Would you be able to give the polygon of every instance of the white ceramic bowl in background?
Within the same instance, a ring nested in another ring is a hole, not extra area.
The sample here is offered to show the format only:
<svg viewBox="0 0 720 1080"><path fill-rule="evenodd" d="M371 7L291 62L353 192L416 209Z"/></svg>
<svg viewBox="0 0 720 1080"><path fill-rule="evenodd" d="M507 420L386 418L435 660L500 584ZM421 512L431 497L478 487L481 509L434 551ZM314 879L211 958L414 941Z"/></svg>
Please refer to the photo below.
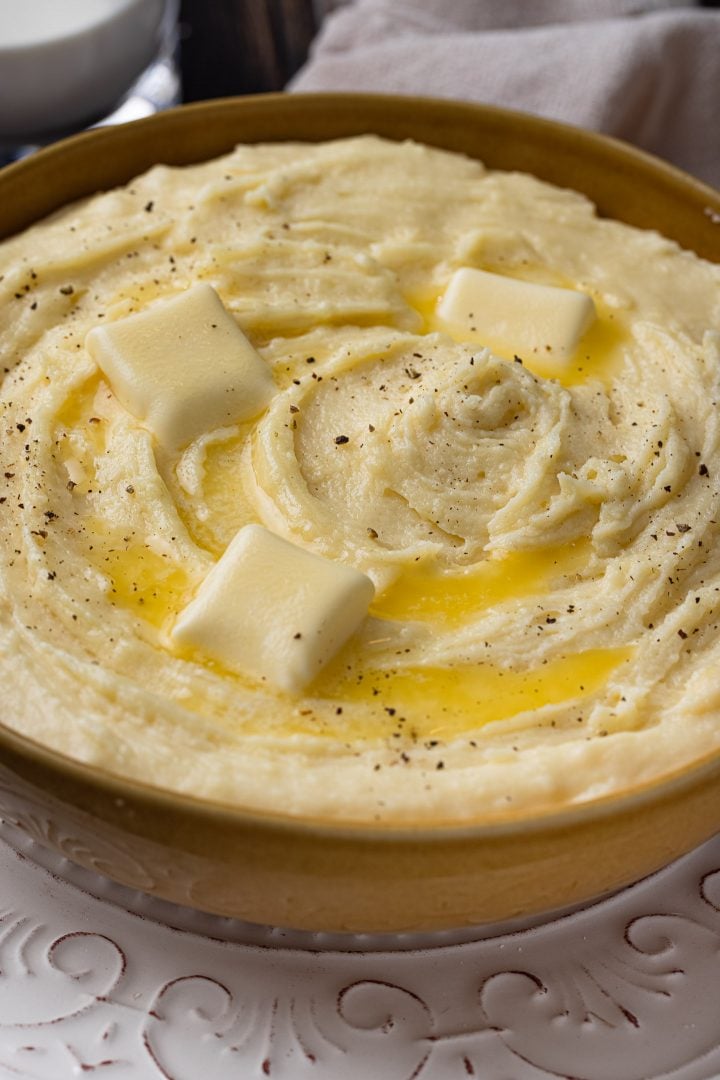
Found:
<svg viewBox="0 0 720 1080"><path fill-rule="evenodd" d="M76 128L100 118L112 109L157 54L167 0L34 0L30 3L0 0L0 141L35 139L49 133Z"/></svg>

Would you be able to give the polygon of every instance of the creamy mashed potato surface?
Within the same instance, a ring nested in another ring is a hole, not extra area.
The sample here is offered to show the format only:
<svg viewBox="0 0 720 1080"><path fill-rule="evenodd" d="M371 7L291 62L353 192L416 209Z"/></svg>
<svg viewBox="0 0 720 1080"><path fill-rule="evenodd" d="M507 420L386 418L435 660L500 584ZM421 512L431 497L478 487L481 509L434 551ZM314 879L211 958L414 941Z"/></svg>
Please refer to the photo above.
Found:
<svg viewBox="0 0 720 1080"><path fill-rule="evenodd" d="M515 811L540 812L634 787L720 749L720 271L658 235L597 218L587 199L523 175L488 172L476 161L428 148L365 137L326 144L241 147L221 160L182 169L157 167L128 186L70 207L0 247L0 536L0 669L3 723L75 758L160 786L247 807L337 821L462 823ZM325 558L357 567L373 579L377 593L366 621L300 698L173 646L171 626L239 529L252 521ZM256 418L203 433L180 451L165 450L119 403L86 350L86 333L200 283L209 282L271 370L276 389L268 409ZM598 314L567 367L552 368L542 341L522 355L450 334L437 315L437 303L457 268L469 267L588 293Z"/></svg>

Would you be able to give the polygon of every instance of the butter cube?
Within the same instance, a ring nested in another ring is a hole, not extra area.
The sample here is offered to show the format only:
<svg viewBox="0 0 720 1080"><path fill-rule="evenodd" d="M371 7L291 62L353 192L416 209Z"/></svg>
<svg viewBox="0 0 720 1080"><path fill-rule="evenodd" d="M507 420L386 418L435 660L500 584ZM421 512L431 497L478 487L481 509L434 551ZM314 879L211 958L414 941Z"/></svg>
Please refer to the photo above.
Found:
<svg viewBox="0 0 720 1080"><path fill-rule="evenodd" d="M201 585L195 597L180 614L170 635L175 643L194 648L234 671L267 680L288 693L299 693L343 645L364 619L375 592L368 576L351 567L325 559L275 535L262 526L253 524L242 527Z"/></svg>
<svg viewBox="0 0 720 1080"><path fill-rule="evenodd" d="M145 311L90 330L85 344L123 407L152 431L160 444L169 449L180 449L205 432L257 415L267 406L274 389L271 373L210 285L198 284L169 300L159 302Z"/></svg>
<svg viewBox="0 0 720 1080"><path fill-rule="evenodd" d="M534 356L567 365L572 358L580 339L595 319L594 303L587 294L574 290L532 283L466 266L455 272L437 309L439 316L453 335L468 341L481 343L508 357L516 355L529 359Z"/></svg>

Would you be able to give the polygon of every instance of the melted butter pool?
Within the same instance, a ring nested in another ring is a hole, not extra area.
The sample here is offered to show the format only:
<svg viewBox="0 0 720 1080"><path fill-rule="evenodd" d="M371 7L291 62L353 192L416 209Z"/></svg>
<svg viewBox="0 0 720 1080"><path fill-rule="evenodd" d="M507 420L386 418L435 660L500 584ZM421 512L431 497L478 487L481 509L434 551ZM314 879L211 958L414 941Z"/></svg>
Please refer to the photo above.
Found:
<svg viewBox="0 0 720 1080"><path fill-rule="evenodd" d="M588 540L534 550L503 553L489 558L461 572L441 570L434 564L418 563L404 571L393 585L376 598L370 612L377 617L390 620L423 620L456 626L468 621L481 610L509 600L547 593L560 578L571 578L581 572L588 564L592 547Z"/></svg>
<svg viewBox="0 0 720 1080"><path fill-rule="evenodd" d="M321 728L312 720L304 722L296 716L297 731L320 733L337 738L360 738L371 741L391 737L421 741L450 739L543 707L577 703L601 690L611 675L634 655L631 647L596 649L566 654L532 669L512 670L487 662L446 667L398 664L397 668L373 669L353 646L343 651L310 689L320 700L369 706L362 721L339 717L336 722L324 720ZM504 602L546 594L561 578L569 581L588 565L591 548L588 540L577 543L489 558L462 573L444 571L428 563L412 567L374 602L371 612L376 618L399 621L418 620L447 629L469 623L482 611Z"/></svg>
<svg viewBox="0 0 720 1080"><path fill-rule="evenodd" d="M169 557L165 557L148 546L135 543L126 544L119 540L112 541L108 538L95 543L88 557L91 564L109 578L108 600L114 606L126 608L158 629L169 631L177 614L190 600L194 583Z"/></svg>
<svg viewBox="0 0 720 1080"><path fill-rule="evenodd" d="M560 657L537 668L526 671L507 670L485 663L445 668L419 666L385 670L347 670L347 665L335 664L317 684L317 696L346 703L364 703L371 706L362 721L337 719L334 723L324 722L321 733L317 725L307 723L297 729L330 735L337 739L358 737L371 741L390 736L407 737L415 741L446 740L470 733L491 723L505 721L526 712L547 706L578 702L602 689L610 676L633 656L632 647L590 650Z"/></svg>

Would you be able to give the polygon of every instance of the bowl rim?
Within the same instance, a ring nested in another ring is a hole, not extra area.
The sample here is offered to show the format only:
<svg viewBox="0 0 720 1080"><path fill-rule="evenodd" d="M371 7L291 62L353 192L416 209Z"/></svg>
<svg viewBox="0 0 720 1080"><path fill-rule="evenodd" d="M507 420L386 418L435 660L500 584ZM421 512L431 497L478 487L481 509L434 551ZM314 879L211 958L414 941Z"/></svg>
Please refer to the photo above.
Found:
<svg viewBox="0 0 720 1080"><path fill-rule="evenodd" d="M5 748L60 775L89 786L113 798L131 798L142 804L227 824L359 841L431 843L453 840L494 840L514 835L562 830L664 801L720 778L720 748L686 763L675 770L635 786L556 808L533 810L503 810L464 822L397 822L390 824L360 820L339 820L254 809L237 804L162 787L114 772L111 768L72 757L10 727L0 717L0 752ZM656 176L664 185L691 193L707 217L709 227L720 226L720 192L677 167L619 139L529 113L480 103L404 95L323 92L294 94L277 93L215 99L190 103L123 125L95 128L55 142L30 156L0 169L0 190L22 193L26 176L41 166L61 166L69 156L79 158L92 147L101 157L106 148L157 130L181 131L191 117L213 118L237 113L262 117L279 108L290 115L311 112L317 115L330 101L346 109L349 117L360 106L371 110L376 120L388 106L407 110L424 109L470 121L480 115L496 124L527 124L537 132L576 142L580 152L608 153L623 167ZM0 240L14 236L69 203L66 197L48 197L42 212L20 220L16 228L7 229L6 220L10 215L0 209ZM106 187L93 186L74 200L130 181L136 170ZM180 155L185 165L210 160L207 154ZM324 136L306 138L302 134L281 141L317 142ZM360 126L370 134L375 129L369 121ZM152 156L155 164L165 163L166 156ZM428 145L444 145L424 139Z"/></svg>
<svg viewBox="0 0 720 1080"><path fill-rule="evenodd" d="M0 749L18 750L25 758L71 780L93 788L112 798L207 819L220 824L291 834L313 835L338 840L381 842L445 843L449 841L493 841L518 835L539 834L565 830L636 811L670 800L720 779L720 749L714 751L654 780L650 779L637 786L563 806L532 811L512 810L462 822L401 822L389 823L361 820L333 820L309 815L294 815L272 810L259 810L233 803L157 786L135 777L125 777L102 765L73 758L69 754L45 745L9 727L0 718ZM0 782L4 762L0 756Z"/></svg>
<svg viewBox="0 0 720 1080"><path fill-rule="evenodd" d="M610 152L618 166L654 174L667 188L681 188L704 204L709 224L720 227L720 191L669 162L616 137L527 112L484 103L418 96L357 92L301 92L294 94L278 92L237 97L226 97L183 104L147 117L117 125L99 126L56 141L17 161L0 168L0 186L10 186L11 196L22 197L26 173L37 168L36 163L62 163L82 155L88 143L96 148L100 157L105 146L130 141L146 132L179 130L196 115L210 119L240 112L261 120L279 109L287 113L305 113L317 118L329 104L343 107L350 121L359 107L370 111L374 122L381 126L384 114L391 109L419 110L470 122L480 115L492 123L510 125L526 124L537 131L563 141L573 140L583 153ZM16 234L68 203L68 198L47 198L47 209L10 229L5 224L6 212L0 204L0 241ZM161 158L153 154L148 157L156 164L197 163L210 159L204 154L186 155L164 152ZM318 142L324 137L299 136L280 140L269 138L267 142L286 141ZM374 125L364 122L358 128L369 134L374 133ZM58 186L62 183L65 168L59 167L56 172ZM109 189L90 186L87 194ZM445 146L444 139L439 139L427 145ZM126 181L112 181L113 188L131 179L135 171ZM261 139L249 138L248 143L261 143ZM75 193L75 200L84 196Z"/></svg>

